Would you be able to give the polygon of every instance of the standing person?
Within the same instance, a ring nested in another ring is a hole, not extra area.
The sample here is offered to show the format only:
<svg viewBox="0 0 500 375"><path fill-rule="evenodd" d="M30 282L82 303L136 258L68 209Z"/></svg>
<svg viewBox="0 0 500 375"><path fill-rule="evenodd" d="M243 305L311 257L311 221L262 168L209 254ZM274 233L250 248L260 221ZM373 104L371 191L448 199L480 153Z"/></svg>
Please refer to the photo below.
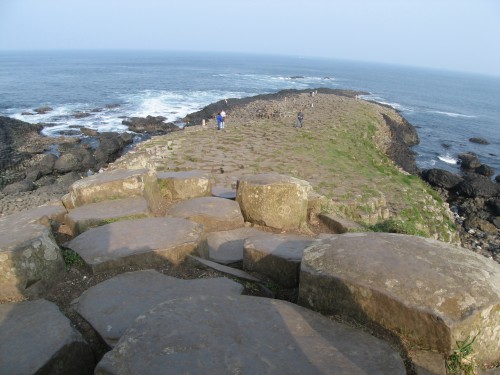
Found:
<svg viewBox="0 0 500 375"><path fill-rule="evenodd" d="M297 128L302 128L302 123L304 116L304 114L300 111L299 110L297 117Z"/></svg>
<svg viewBox="0 0 500 375"><path fill-rule="evenodd" d="M221 130L223 127L223 116L222 118L221 113L218 113L216 117L218 128L218 130Z"/></svg>
<svg viewBox="0 0 500 375"><path fill-rule="evenodd" d="M222 128L226 127L225 126L225 122L226 114L224 110L223 109L220 113L220 114L222 118Z"/></svg>

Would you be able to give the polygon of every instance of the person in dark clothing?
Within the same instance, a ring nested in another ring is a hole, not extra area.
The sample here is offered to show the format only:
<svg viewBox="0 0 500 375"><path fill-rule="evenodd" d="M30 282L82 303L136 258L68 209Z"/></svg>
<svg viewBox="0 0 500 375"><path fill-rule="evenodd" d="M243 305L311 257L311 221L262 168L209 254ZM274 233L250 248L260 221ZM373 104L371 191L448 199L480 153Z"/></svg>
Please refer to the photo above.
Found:
<svg viewBox="0 0 500 375"><path fill-rule="evenodd" d="M299 113L298 111L297 120L297 128L301 128L302 127L303 117L304 119L304 114L300 111Z"/></svg>

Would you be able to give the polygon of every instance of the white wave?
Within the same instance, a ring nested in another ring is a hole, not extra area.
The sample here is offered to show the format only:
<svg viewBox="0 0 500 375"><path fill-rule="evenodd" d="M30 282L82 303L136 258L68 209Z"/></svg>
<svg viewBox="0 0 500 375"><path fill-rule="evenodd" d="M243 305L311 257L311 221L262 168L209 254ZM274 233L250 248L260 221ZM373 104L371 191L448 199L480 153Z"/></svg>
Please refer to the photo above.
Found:
<svg viewBox="0 0 500 375"><path fill-rule="evenodd" d="M448 154L444 155L438 155L438 159L448 164L452 164L455 165L458 163L458 159L454 158Z"/></svg>
<svg viewBox="0 0 500 375"><path fill-rule="evenodd" d="M377 96L373 94L368 94L366 95L358 95L357 97L360 99L370 101L374 101L383 105L386 105L391 107L399 111L404 112L413 112L414 110L413 108L406 106L396 102L390 102L383 98L379 96Z"/></svg>
<svg viewBox="0 0 500 375"><path fill-rule="evenodd" d="M434 113L444 115L455 118L461 117L464 118L475 118L478 116L472 115L467 115L458 113L439 111L431 111L429 112Z"/></svg>

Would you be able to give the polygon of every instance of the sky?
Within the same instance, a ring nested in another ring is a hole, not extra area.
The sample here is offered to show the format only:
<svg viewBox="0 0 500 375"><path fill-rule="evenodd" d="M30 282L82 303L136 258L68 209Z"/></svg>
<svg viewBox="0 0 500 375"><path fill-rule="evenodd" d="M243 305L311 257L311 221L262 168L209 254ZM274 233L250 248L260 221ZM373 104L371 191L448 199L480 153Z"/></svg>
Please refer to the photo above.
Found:
<svg viewBox="0 0 500 375"><path fill-rule="evenodd" d="M222 0L0 0L0 52L8 50L120 49L175 50L255 53L328 58L396 64L500 76L500 0Z"/></svg>

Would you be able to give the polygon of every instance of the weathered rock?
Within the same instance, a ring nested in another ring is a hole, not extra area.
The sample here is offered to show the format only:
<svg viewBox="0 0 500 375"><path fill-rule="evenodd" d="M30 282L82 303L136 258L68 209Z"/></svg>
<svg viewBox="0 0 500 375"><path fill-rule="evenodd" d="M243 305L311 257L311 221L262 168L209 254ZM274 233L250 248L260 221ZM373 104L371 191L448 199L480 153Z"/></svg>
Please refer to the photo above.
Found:
<svg viewBox="0 0 500 375"><path fill-rule="evenodd" d="M56 163L57 158L55 155L51 154L46 154L33 168L33 170L38 170L41 175L48 175L52 173L54 169L55 161Z"/></svg>
<svg viewBox="0 0 500 375"><path fill-rule="evenodd" d="M146 169L141 169L137 170L117 170L96 174L80 180L74 183L71 187L69 192L63 199L65 206L70 209L86 204L99 202L105 200L144 196L150 203L156 199L151 196L158 195L156 179L156 175L152 174ZM149 206L153 209L155 207Z"/></svg>
<svg viewBox="0 0 500 375"><path fill-rule="evenodd" d="M77 157L77 156L71 153L67 153L60 156L56 161L54 165L54 170L59 173L65 173L76 170L81 170L80 161Z"/></svg>
<svg viewBox="0 0 500 375"><path fill-rule="evenodd" d="M161 116L148 116L145 118L137 117L133 117L129 119L122 121L122 124L127 125L130 131L138 133L147 133L153 135L167 134L168 132L177 131L181 129L172 123L165 123L165 117Z"/></svg>
<svg viewBox="0 0 500 375"><path fill-rule="evenodd" d="M48 206L37 209L25 211L0 218L0 300L24 297L37 298L43 295L65 270L65 265L59 248L55 242L50 229L49 220L56 217L60 217L61 211L55 206Z"/></svg>
<svg viewBox="0 0 500 375"><path fill-rule="evenodd" d="M95 375L111 375L129 373L139 373L143 375L164 374L277 374L297 375L312 374L406 374L403 362L397 353L385 343L365 333L332 321L314 312L284 301L246 296L229 296L225 297L207 296L165 301L138 318L122 337L114 349L106 354L96 368Z"/></svg>
<svg viewBox="0 0 500 375"><path fill-rule="evenodd" d="M240 204L241 210L246 221L257 224L278 229L297 229L307 222L308 194L311 188L308 182L291 177L277 174L259 174L241 178L238 182L236 201Z"/></svg>
<svg viewBox="0 0 500 375"><path fill-rule="evenodd" d="M206 254L206 258L221 264L230 264L243 261L243 252L245 239L254 236L266 233L257 229L244 227L232 230L214 232L207 234L208 254Z"/></svg>
<svg viewBox="0 0 500 375"><path fill-rule="evenodd" d="M394 119L385 114L382 115L391 133L391 142L386 151L387 155L399 165L405 171L412 174L417 174L418 170L413 152L411 148L419 143L419 138L416 130L405 118Z"/></svg>
<svg viewBox="0 0 500 375"><path fill-rule="evenodd" d="M118 133L108 132L100 133L99 138L99 145L94 153L95 158L97 162L97 167L101 167L107 163L111 162L115 160L119 157L122 150L124 146L124 141L120 138Z"/></svg>
<svg viewBox="0 0 500 375"><path fill-rule="evenodd" d="M182 217L204 225L206 232L229 230L243 227L244 223L243 217L238 204L234 201L221 198L211 197L199 197L180 202L169 208L167 214L174 217Z"/></svg>
<svg viewBox="0 0 500 375"><path fill-rule="evenodd" d="M361 231L362 227L357 223L353 221L343 218L341 218L332 214L320 214L319 217L322 222L334 233L340 234L350 232Z"/></svg>
<svg viewBox="0 0 500 375"><path fill-rule="evenodd" d="M54 109L49 106L42 106L44 107L40 107L33 110L35 112L38 114L45 114L52 111Z"/></svg>
<svg viewBox="0 0 500 375"><path fill-rule="evenodd" d="M15 194L15 193L31 191L35 189L35 185L34 185L33 181L26 179L25 180L19 181L8 185L3 188L2 193L7 194Z"/></svg>
<svg viewBox="0 0 500 375"><path fill-rule="evenodd" d="M207 196L211 196L211 184L209 176L205 173L200 171L188 171L186 172L157 172L158 182L161 195L168 200L182 200L199 197Z"/></svg>
<svg viewBox="0 0 500 375"><path fill-rule="evenodd" d="M299 304L327 314L344 314L362 321L372 321L405 336L411 343L447 354L455 347L455 342L480 333L474 347L479 362L484 363L499 361L500 354L500 265L475 253L443 243L419 237L382 233L359 233L335 235L306 249L302 262L300 278Z"/></svg>
<svg viewBox="0 0 500 375"><path fill-rule="evenodd" d="M467 170L478 168L481 164L480 160L479 160L475 154L471 153L463 153L459 155L458 156L458 160L459 158L461 168Z"/></svg>
<svg viewBox="0 0 500 375"><path fill-rule="evenodd" d="M92 375L95 362L91 349L78 332L72 326L69 320L61 313L56 305L45 300L38 300L28 302L0 304L0 313L0 374L37 374L64 375L68 374L83 375Z"/></svg>
<svg viewBox="0 0 500 375"><path fill-rule="evenodd" d="M472 174L465 177L454 189L457 194L461 196L473 198L480 197L487 198L496 197L500 196L500 186L492 182L488 177L476 174Z"/></svg>
<svg viewBox="0 0 500 375"><path fill-rule="evenodd" d="M84 292L73 304L75 309L85 320L89 322L110 347L114 346L126 330L134 321L140 315L162 302L179 298L213 295L240 295L244 289L242 285L226 278L197 279L193 280L183 280L164 275L154 270L145 270L122 274L101 283Z"/></svg>
<svg viewBox="0 0 500 375"><path fill-rule="evenodd" d="M203 253L207 243L203 238L203 226L199 224L180 218L146 218L117 222L90 229L70 241L66 246L79 254L82 258L91 268L94 273L130 265L146 268L167 263L180 263L188 254Z"/></svg>
<svg viewBox="0 0 500 375"><path fill-rule="evenodd" d="M495 173L493 168L487 165L483 164L482 164L474 170L475 172L476 173L485 176L490 177L494 175L494 173Z"/></svg>
<svg viewBox="0 0 500 375"><path fill-rule="evenodd" d="M83 135L91 137L95 137L99 135L99 132L93 129L87 128L81 128L80 130Z"/></svg>
<svg viewBox="0 0 500 375"><path fill-rule="evenodd" d="M142 218L150 216L150 211L146 200L141 197L132 197L130 198L119 199L84 205L71 210L66 216L65 221L71 230L74 237L90 228L121 220L126 220Z"/></svg>
<svg viewBox="0 0 500 375"><path fill-rule="evenodd" d="M250 271L255 271L270 278L277 283L285 287L291 288L298 286L299 278L300 264L304 250L315 241L310 238L301 236L289 235L267 234L248 238L244 242L243 268Z"/></svg>
<svg viewBox="0 0 500 375"><path fill-rule="evenodd" d="M453 188L459 183L463 180L461 176L445 170L441 169L433 168L434 169L429 169L422 171L421 177L425 181L431 185L431 186L443 188L448 190Z"/></svg>
<svg viewBox="0 0 500 375"><path fill-rule="evenodd" d="M480 137L471 137L473 138L469 138L469 140L470 142L479 144L488 145L489 143L490 142L485 139Z"/></svg>

